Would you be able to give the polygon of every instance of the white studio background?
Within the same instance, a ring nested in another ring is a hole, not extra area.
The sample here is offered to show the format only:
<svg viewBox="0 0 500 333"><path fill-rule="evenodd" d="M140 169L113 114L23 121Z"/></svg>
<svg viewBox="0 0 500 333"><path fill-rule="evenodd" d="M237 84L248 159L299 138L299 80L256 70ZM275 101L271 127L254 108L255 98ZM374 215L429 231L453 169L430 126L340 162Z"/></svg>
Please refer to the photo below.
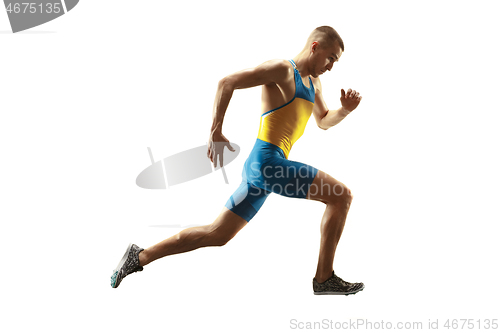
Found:
<svg viewBox="0 0 500 333"><path fill-rule="evenodd" d="M53 332L121 331L195 332L216 329L221 332L292 332L291 319L303 322L367 319L373 322L421 321L425 330L430 319L493 319L499 314L498 269L498 138L499 47L496 41L499 28L495 1L462 2L330 1L254 1L242 4L233 1L149 2L85 0L65 16L22 33L11 34L6 13L0 14L1 65L0 84L1 193L2 331L25 332L49 329ZM336 127L322 132L311 120L302 139L295 145L290 158L316 166L346 184L355 195L333 267L345 280L365 282L366 290L349 297L313 296L312 285L319 246L319 224L324 207L321 203L271 196L253 221L225 247L204 249L163 259L130 276L114 291L108 281L129 241L145 248L180 231L180 226L211 223L240 182L241 168L257 136L261 91L257 88L234 92L222 132L241 147L240 156L226 168L230 185L224 184L221 172L164 190L144 190L135 185L135 177L150 164L147 146L159 159L206 143L217 82L225 75L276 58L292 58L301 50L310 31L321 25L333 25L344 39L346 49L339 63L321 78L328 107L338 109L341 87L359 90L364 98L358 109Z"/></svg>

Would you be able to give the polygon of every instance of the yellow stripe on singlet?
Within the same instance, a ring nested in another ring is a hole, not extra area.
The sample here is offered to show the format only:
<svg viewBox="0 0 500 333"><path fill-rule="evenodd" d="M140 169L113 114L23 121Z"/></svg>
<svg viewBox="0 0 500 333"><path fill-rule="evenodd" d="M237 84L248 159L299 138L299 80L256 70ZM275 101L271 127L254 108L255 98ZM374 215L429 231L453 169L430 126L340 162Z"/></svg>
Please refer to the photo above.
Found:
<svg viewBox="0 0 500 333"><path fill-rule="evenodd" d="M274 144L282 149L287 159L290 151L293 145L303 134L307 123L311 115L313 109L314 103L299 97L295 97L292 101L277 109L267 112L261 116L258 139Z"/></svg>

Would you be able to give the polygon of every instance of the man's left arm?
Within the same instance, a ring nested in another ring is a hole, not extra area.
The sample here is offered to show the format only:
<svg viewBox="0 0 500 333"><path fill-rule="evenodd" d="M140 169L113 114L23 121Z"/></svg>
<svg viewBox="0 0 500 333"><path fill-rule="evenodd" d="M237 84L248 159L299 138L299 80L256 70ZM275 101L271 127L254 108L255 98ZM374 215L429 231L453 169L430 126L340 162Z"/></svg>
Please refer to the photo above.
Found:
<svg viewBox="0 0 500 333"><path fill-rule="evenodd" d="M314 83L316 92L315 97L315 102L313 112L318 127L325 130L338 124L358 106L362 98L359 94L360 93L350 89L346 92L341 88L341 98L340 98L342 107L336 110L328 110L328 109L322 95L322 87L319 79L316 79Z"/></svg>

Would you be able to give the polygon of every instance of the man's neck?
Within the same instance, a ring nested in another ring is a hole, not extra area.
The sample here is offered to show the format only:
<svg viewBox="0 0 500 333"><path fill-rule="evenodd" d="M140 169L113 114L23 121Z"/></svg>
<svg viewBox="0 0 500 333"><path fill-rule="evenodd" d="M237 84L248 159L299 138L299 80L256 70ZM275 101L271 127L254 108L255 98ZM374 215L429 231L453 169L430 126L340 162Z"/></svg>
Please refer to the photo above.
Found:
<svg viewBox="0 0 500 333"><path fill-rule="evenodd" d="M296 65L297 69L302 77L306 77L310 75L308 68L308 58L309 52L305 52L303 50L300 54L293 58L293 59Z"/></svg>

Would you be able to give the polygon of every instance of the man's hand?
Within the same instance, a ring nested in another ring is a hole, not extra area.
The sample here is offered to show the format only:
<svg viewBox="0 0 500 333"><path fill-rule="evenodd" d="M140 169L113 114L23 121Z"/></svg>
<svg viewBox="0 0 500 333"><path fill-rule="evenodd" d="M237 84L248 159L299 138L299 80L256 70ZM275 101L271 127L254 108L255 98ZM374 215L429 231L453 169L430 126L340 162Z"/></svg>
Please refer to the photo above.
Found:
<svg viewBox="0 0 500 333"><path fill-rule="evenodd" d="M340 100L343 108L346 111L350 113L352 111L358 106L362 98L359 94L360 93L350 89L346 93L343 88L342 90L341 88L341 96Z"/></svg>
<svg viewBox="0 0 500 333"><path fill-rule="evenodd" d="M230 151L236 151L230 144L228 139L222 134L220 130L213 130L210 134L208 142L208 150L207 155L208 157L214 165L214 167L217 167L217 159L219 156L220 164L219 162L221 168L223 165L223 149L227 146Z"/></svg>

